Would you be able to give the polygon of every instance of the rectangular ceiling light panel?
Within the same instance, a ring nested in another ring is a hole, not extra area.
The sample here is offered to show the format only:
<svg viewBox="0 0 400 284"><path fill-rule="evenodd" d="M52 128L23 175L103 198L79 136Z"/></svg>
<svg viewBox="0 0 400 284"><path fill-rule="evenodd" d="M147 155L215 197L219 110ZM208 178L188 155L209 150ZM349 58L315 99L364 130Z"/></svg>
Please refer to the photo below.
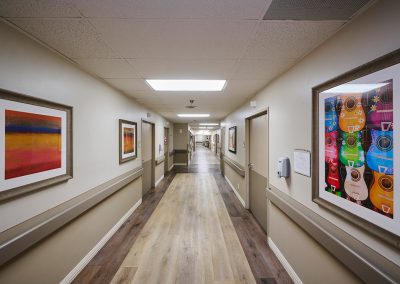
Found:
<svg viewBox="0 0 400 284"><path fill-rule="evenodd" d="M199 125L206 126L217 126L220 124L216 123L199 123Z"/></svg>
<svg viewBox="0 0 400 284"><path fill-rule="evenodd" d="M178 117L208 117L211 115L209 114L178 114Z"/></svg>
<svg viewBox="0 0 400 284"><path fill-rule="evenodd" d="M153 80L147 79L146 81L154 90L159 91L222 91L226 84L226 80Z"/></svg>

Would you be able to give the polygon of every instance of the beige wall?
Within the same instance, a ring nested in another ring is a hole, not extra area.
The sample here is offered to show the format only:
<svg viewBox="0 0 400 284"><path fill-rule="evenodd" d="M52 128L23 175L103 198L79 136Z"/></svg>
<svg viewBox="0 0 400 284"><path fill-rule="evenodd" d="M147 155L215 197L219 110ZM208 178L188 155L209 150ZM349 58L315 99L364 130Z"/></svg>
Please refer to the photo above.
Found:
<svg viewBox="0 0 400 284"><path fill-rule="evenodd" d="M15 284L24 283L59 283L120 219L132 207L141 199L142 187L142 181L140 177L90 210L45 239L41 242L17 257L12 261L0 268L0 283L11 283Z"/></svg>
<svg viewBox="0 0 400 284"><path fill-rule="evenodd" d="M42 190L2 204L0 208L0 216L8 216L0 219L0 232L43 212L111 179L135 168L141 165L141 138L140 123L142 118L146 118L148 112L152 114L149 120L156 124L156 153L158 153L158 144L163 142L163 128L168 122L160 116L152 112L95 78L82 71L72 64L4 23L0 22L0 88L33 96L68 105L73 106L73 138L74 178L65 183ZM118 154L119 118L138 122L138 156L135 160L119 165Z"/></svg>
<svg viewBox="0 0 400 284"><path fill-rule="evenodd" d="M65 202L89 190L114 178L141 166L141 120L145 119L155 123L155 152L159 152L158 145L163 143L163 127L170 124L165 119L112 88L103 82L82 71L78 67L17 31L0 21L0 88L72 106L73 110L73 139L74 177L70 181L0 204L0 233ZM141 197L141 179L111 197L95 208L28 251L1 269L0 283L56 283L64 277ZM119 118L138 122L138 158L120 165L118 157ZM146 116L150 112L150 119Z"/></svg>
<svg viewBox="0 0 400 284"><path fill-rule="evenodd" d="M245 130L245 117L269 107L270 111L269 124L270 128L269 137L269 151L270 155L269 174L271 184L289 195L293 198L367 245L400 266L400 252L379 239L372 236L356 226L321 208L311 200L311 178L296 174L292 171L291 178L287 180L278 178L276 174L276 163L280 156L289 156L292 161L294 149L304 149L311 150L311 88L315 86L400 47L400 38L397 33L400 25L400 1L386 0L380 1L365 12L289 70L277 78L250 100L257 100L257 109L251 109L248 102L225 118L222 125L226 127L225 137L228 137L228 130L230 126L237 126L237 155L230 153L227 149L227 138L225 142L225 155L243 165L245 164L245 150L243 146ZM318 264L323 262L308 263L327 277L332 274L329 270ZM293 252L287 248L285 243L279 243L280 248L289 260ZM282 226L278 229L290 231L292 226L289 222L286 228ZM324 254L325 261L332 261L330 254ZM302 267L292 264L298 269L299 275L303 275ZM270 230L272 238L278 239L274 232L273 226ZM336 265L336 273L347 273ZM308 253L316 254L321 252L316 248ZM291 242L298 242L288 234Z"/></svg>

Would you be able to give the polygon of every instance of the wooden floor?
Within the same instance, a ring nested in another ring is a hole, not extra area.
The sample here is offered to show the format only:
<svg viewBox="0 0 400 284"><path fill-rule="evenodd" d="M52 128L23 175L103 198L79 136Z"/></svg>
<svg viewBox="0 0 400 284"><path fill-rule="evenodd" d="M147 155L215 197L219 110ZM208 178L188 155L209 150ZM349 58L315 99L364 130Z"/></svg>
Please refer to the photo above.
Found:
<svg viewBox="0 0 400 284"><path fill-rule="evenodd" d="M208 148L205 147L201 145L196 145L196 148L193 155L191 162L192 165L210 165L212 164L219 165L219 159L218 159L216 154Z"/></svg>
<svg viewBox="0 0 400 284"><path fill-rule="evenodd" d="M144 196L142 204L78 276L73 283L131 283L130 279L137 283L221 283L224 278L226 283L292 283L291 279L267 244L267 236L249 211L244 209L221 174L217 165L201 166L194 166L175 167L157 187ZM249 274L249 266L253 274ZM187 175L178 173L193 173Z"/></svg>
<svg viewBox="0 0 400 284"><path fill-rule="evenodd" d="M194 283L256 283L250 267L216 184L213 175L208 173L199 173L197 174L177 174L152 215L140 233L138 238L113 279L112 283Z"/></svg>

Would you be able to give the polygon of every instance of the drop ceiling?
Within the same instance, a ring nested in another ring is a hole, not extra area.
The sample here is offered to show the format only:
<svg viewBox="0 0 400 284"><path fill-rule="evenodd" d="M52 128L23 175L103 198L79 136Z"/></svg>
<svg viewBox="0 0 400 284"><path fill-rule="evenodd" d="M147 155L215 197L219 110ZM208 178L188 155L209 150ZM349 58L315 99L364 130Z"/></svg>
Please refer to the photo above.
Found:
<svg viewBox="0 0 400 284"><path fill-rule="evenodd" d="M49 47L76 63L83 69L105 81L109 84L142 104L175 122L185 122L190 120L176 117L176 113L210 113L211 117L202 121L217 121L223 118L253 96L274 78L292 66L299 60L331 36L367 4L366 0L197 0L26 0L0 0L0 16ZM221 92L155 92L145 83L145 79L228 79L227 87ZM190 99L195 99L196 109L186 109Z"/></svg>

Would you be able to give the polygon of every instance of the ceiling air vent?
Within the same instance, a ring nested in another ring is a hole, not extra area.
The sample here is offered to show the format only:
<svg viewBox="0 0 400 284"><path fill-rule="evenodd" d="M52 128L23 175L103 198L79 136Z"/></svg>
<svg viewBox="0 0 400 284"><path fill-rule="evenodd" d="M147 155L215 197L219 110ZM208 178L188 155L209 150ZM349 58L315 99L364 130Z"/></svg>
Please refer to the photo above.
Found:
<svg viewBox="0 0 400 284"><path fill-rule="evenodd" d="M187 105L186 108L191 109L193 109L197 107L198 106L193 105L194 101L195 100L190 100L190 105Z"/></svg>
<svg viewBox="0 0 400 284"><path fill-rule="evenodd" d="M350 18L367 3L371 0L273 0L271 4L263 18L263 20L299 20L312 21L335 20L346 20Z"/></svg>

